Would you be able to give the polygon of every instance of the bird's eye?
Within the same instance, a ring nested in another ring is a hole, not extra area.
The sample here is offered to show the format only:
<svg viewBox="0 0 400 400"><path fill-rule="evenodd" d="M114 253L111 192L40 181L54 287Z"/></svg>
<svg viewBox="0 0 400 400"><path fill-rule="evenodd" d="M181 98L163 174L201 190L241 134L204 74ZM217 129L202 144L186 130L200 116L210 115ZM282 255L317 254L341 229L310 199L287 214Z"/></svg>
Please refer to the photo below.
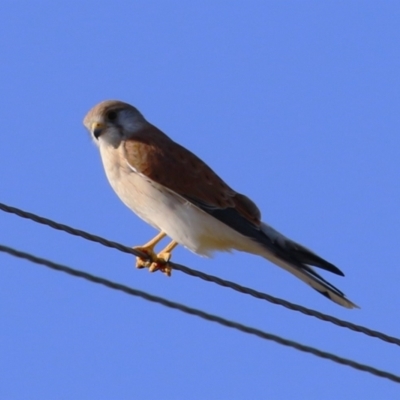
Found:
<svg viewBox="0 0 400 400"><path fill-rule="evenodd" d="M117 113L114 111L109 111L107 114L107 119L110 121L115 121L117 117Z"/></svg>

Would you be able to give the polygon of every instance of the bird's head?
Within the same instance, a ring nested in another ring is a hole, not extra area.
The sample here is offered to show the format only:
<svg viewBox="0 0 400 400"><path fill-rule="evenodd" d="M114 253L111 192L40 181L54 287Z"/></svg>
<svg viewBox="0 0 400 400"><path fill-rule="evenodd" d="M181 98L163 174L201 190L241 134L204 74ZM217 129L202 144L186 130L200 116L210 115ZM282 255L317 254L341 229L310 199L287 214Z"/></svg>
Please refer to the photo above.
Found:
<svg viewBox="0 0 400 400"><path fill-rule="evenodd" d="M116 148L120 145L121 141L129 139L133 135L145 127L148 123L139 111L135 107L123 102L115 100L108 100L100 103L93 107L87 114L84 119L83 123L92 136L96 143L110 145Z"/></svg>

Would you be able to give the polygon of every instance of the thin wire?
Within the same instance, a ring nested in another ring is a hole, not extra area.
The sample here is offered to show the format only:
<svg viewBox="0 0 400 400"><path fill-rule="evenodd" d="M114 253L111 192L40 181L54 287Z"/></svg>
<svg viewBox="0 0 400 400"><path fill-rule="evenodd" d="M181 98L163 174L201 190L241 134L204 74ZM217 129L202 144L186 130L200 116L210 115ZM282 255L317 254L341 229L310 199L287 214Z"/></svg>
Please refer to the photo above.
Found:
<svg viewBox="0 0 400 400"><path fill-rule="evenodd" d="M400 346L400 339L366 327L354 324L348 321L341 320L337 318L290 302L240 285L236 283L222 279L218 277L201 272L182 265L170 262L169 264L173 269L178 270L188 275L196 277L236 291L240 293L249 295L253 297L267 301L276 305L279 305L291 310L299 312L350 330L370 336L395 345ZM54 229L66 232L72 235L81 237L87 240L95 242L107 247L116 249L122 252L145 258L149 256L128 246L126 246L69 226L54 221L23 210L0 203L0 210L48 226Z"/></svg>
<svg viewBox="0 0 400 400"><path fill-rule="evenodd" d="M188 314L196 316L203 319L217 323L226 327L232 328L251 335L302 351L352 368L372 374L379 377L388 379L396 383L400 383L400 376L363 364L308 346L244 325L182 304L178 303L120 284L116 283L100 277L53 262L6 246L0 245L0 251L50 268L77 277L120 291L133 296L139 297L148 301L160 304L167 307L181 311Z"/></svg>

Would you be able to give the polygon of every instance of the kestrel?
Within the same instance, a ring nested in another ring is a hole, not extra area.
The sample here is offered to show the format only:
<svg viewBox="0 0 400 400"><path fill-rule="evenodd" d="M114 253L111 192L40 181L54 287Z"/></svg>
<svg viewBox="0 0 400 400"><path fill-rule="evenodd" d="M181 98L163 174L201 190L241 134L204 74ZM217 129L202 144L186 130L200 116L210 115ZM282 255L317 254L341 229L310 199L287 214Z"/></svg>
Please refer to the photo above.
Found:
<svg viewBox="0 0 400 400"><path fill-rule="evenodd" d="M99 149L106 175L112 187L123 202L136 214L159 231L158 235L143 246L135 247L148 255L151 260L137 258L136 266L140 268L149 267L150 271L161 270L169 276L172 271L168 263L173 249L179 244L198 254L208 256L215 251L227 251L236 250L251 253L267 259L291 273L334 302L348 308L358 307L340 291L315 272L312 267L318 267L339 275L344 275L340 270L311 251L286 237L262 221L259 209L248 197L235 191L222 180L209 166L188 150L176 143L160 130L146 120L136 108L124 102L111 100L102 102L90 110L84 120L84 124L91 134ZM167 234L172 240L157 256L154 252L154 248Z"/></svg>

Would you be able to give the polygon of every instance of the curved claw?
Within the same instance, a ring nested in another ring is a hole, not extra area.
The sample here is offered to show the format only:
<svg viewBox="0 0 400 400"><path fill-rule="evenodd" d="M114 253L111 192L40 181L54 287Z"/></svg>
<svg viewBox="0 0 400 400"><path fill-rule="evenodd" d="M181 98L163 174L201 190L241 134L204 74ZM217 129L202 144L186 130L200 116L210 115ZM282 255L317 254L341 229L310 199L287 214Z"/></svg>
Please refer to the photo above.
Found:
<svg viewBox="0 0 400 400"><path fill-rule="evenodd" d="M136 268L147 268L157 259L157 255L155 254L153 248L154 250L155 245L165 237L165 234L162 230L160 233L151 240L144 245L142 246L136 246L132 248L148 255L150 259L144 259L140 257L136 257Z"/></svg>
<svg viewBox="0 0 400 400"><path fill-rule="evenodd" d="M145 247L140 246L136 246L132 248L146 254L149 256L149 259L142 258L137 256L136 259L136 268L142 269L143 268L149 268L152 263L157 259L157 256L152 250Z"/></svg>
<svg viewBox="0 0 400 400"><path fill-rule="evenodd" d="M140 257L136 257L136 268L149 268L149 272L154 272L159 270L168 276L171 276L172 268L168 265L172 255L172 250L179 244L175 241L173 241L168 245L157 255L154 253L153 249L156 241L165 236L165 233L160 233L157 238L147 244L143 246L137 246L133 248L144 253L149 256L149 259L145 259Z"/></svg>
<svg viewBox="0 0 400 400"><path fill-rule="evenodd" d="M170 277L172 272L172 268L168 265L168 263L172 255L170 252L162 252L158 254L149 267L149 272L155 272L159 270L167 276Z"/></svg>
<svg viewBox="0 0 400 400"><path fill-rule="evenodd" d="M155 272L159 270L168 276L171 276L172 268L168 264L171 257L171 253L165 252L166 253L161 253L157 255L153 252L139 246L134 248L149 255L150 259L144 259L140 257L136 257L136 268L141 269L145 268L149 268L149 272Z"/></svg>

